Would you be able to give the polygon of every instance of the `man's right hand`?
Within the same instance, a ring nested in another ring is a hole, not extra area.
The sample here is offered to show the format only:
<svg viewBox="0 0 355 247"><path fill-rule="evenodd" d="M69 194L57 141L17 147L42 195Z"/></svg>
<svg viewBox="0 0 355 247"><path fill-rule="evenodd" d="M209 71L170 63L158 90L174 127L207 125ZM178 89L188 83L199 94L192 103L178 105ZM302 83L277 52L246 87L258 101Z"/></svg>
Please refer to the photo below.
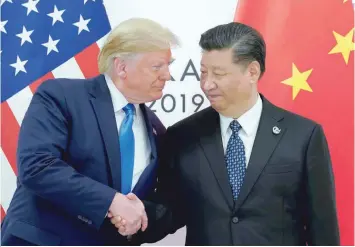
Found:
<svg viewBox="0 0 355 247"><path fill-rule="evenodd" d="M117 223L112 221L116 221L118 217L124 218L124 227L118 228L120 233L126 235L132 235L136 233L140 228L145 229L147 222L147 218L143 203L136 197L135 200L131 200L124 195L117 192L109 209L109 212L112 224Z"/></svg>

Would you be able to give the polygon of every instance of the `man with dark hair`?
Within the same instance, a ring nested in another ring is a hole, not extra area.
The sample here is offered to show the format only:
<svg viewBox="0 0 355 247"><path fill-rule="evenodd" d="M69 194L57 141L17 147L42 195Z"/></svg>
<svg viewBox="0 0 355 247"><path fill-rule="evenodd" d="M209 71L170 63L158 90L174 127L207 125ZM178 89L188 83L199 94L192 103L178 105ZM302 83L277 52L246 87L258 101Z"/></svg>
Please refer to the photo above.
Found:
<svg viewBox="0 0 355 247"><path fill-rule="evenodd" d="M169 127L166 134L165 155L159 176L159 184L156 192L162 200L154 213L148 211L149 223L148 231L144 235L145 241L154 242L186 225L187 229L186 245L339 245L339 234L335 201L333 172L326 139L321 126L310 120L275 106L258 92L257 82L265 71L265 43L261 35L254 29L241 23L231 23L215 27L202 34L199 44L203 50L201 65L201 87L210 102L211 106ZM160 205L168 205L167 209Z"/></svg>

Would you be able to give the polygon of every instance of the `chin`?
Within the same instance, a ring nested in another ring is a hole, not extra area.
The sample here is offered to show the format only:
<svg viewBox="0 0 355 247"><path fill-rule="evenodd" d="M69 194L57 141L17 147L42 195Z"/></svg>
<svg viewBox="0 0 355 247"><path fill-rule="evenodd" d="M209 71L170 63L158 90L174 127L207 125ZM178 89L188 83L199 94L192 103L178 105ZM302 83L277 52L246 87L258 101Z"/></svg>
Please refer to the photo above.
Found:
<svg viewBox="0 0 355 247"><path fill-rule="evenodd" d="M211 102L211 107L217 111L218 112L222 112L225 108L223 105L223 104L215 102Z"/></svg>
<svg viewBox="0 0 355 247"><path fill-rule="evenodd" d="M155 92L152 96L152 101L161 99L163 95L163 92L161 91L159 92Z"/></svg>

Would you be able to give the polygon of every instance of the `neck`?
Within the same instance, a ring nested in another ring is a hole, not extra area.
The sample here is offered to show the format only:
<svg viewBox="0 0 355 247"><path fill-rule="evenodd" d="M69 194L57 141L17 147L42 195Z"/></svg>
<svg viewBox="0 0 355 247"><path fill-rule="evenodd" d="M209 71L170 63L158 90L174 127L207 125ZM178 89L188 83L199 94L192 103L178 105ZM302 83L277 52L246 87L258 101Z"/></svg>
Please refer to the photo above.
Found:
<svg viewBox="0 0 355 247"><path fill-rule="evenodd" d="M250 97L231 106L223 113L222 114L228 117L231 117L235 119L239 118L242 115L249 110L256 104L258 97L258 92L254 92Z"/></svg>

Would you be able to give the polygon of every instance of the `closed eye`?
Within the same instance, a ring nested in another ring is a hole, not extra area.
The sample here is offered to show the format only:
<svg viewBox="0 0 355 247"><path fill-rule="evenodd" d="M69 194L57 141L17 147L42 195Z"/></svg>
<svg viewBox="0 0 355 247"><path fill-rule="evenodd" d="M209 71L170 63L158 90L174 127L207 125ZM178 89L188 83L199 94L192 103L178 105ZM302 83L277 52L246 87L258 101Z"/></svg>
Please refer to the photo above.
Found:
<svg viewBox="0 0 355 247"><path fill-rule="evenodd" d="M151 67L155 70L160 70L161 69L163 65L155 65Z"/></svg>

